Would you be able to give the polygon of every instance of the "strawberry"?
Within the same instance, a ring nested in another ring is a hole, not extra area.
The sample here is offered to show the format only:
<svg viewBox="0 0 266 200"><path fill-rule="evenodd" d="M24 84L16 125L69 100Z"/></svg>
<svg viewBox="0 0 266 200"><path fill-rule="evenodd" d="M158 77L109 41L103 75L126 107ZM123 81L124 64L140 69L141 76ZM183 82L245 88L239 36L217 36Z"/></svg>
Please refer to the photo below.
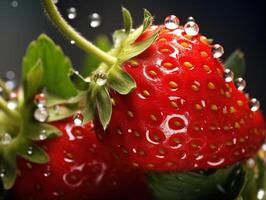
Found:
<svg viewBox="0 0 266 200"><path fill-rule="evenodd" d="M78 126L74 125L72 120L65 120L53 123L53 125L63 132L62 136L55 139L51 139L46 141L40 142L40 146L44 147L50 157L49 163L42 165L33 164L22 159L18 161L19 176L12 190L14 194L14 198L19 200L28 199L45 200L60 199L68 200L79 199L113 199L117 198L134 199L134 198L141 199L145 197L145 183L140 172L135 171L118 163L112 156L105 147L96 140L93 124L89 122L84 125ZM140 195L137 197L138 193L133 194L132 191L138 191Z"/></svg>

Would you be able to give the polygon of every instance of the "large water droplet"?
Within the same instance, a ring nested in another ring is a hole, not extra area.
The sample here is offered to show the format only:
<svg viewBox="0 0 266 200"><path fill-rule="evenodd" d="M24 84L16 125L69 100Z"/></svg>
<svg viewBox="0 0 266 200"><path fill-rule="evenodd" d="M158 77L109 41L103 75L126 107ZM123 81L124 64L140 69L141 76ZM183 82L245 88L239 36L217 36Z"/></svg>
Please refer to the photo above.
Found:
<svg viewBox="0 0 266 200"><path fill-rule="evenodd" d="M101 24L101 16L97 13L93 13L89 15L89 22L91 27L94 28L99 27Z"/></svg>
<svg viewBox="0 0 266 200"><path fill-rule="evenodd" d="M199 31L199 27L197 23L194 21L189 21L185 24L184 29L187 35L191 36L195 36L198 35Z"/></svg>
<svg viewBox="0 0 266 200"><path fill-rule="evenodd" d="M246 85L246 81L242 78L240 78L242 77L238 78L235 80L235 84L236 88L240 91L243 91L245 89Z"/></svg>
<svg viewBox="0 0 266 200"><path fill-rule="evenodd" d="M11 4L11 6L15 8L18 7L19 3L18 5L18 1L12 1Z"/></svg>
<svg viewBox="0 0 266 200"><path fill-rule="evenodd" d="M217 44L214 44L212 47L212 53L215 59L216 58L220 58L224 53L224 49L221 45Z"/></svg>
<svg viewBox="0 0 266 200"><path fill-rule="evenodd" d="M31 156L33 153L33 147L31 146L29 146L27 150L27 155Z"/></svg>
<svg viewBox="0 0 266 200"><path fill-rule="evenodd" d="M37 121L42 122L44 122L48 119L49 115L48 110L45 108L44 108L40 107L42 108L37 108L34 113L34 117Z"/></svg>
<svg viewBox="0 0 266 200"><path fill-rule="evenodd" d="M252 98L249 103L249 106L252 112L253 111L254 112L259 110L260 106L260 102L255 98Z"/></svg>
<svg viewBox="0 0 266 200"><path fill-rule="evenodd" d="M41 108L45 107L47 102L47 98L46 98L45 94L41 93L34 96L34 103L35 103L37 107Z"/></svg>
<svg viewBox="0 0 266 200"><path fill-rule="evenodd" d="M13 110L17 108L17 101L13 99L7 102L7 107L11 110Z"/></svg>
<svg viewBox="0 0 266 200"><path fill-rule="evenodd" d="M257 199L260 200L264 199L265 194L265 190L263 189L259 189L257 195Z"/></svg>
<svg viewBox="0 0 266 200"><path fill-rule="evenodd" d="M180 23L180 22L179 18L174 15L169 15L171 16L167 16L164 21L165 27L170 30L174 30L178 28Z"/></svg>
<svg viewBox="0 0 266 200"><path fill-rule="evenodd" d="M10 144L12 140L12 138L10 134L8 133L0 133L0 144L5 145Z"/></svg>
<svg viewBox="0 0 266 200"><path fill-rule="evenodd" d="M82 125L84 117L83 116L81 113L75 113L73 117L73 121L75 125L79 126Z"/></svg>
<svg viewBox="0 0 266 200"><path fill-rule="evenodd" d="M234 73L229 69L225 69L224 71L224 75L223 75L225 82L231 82L234 78Z"/></svg>
<svg viewBox="0 0 266 200"><path fill-rule="evenodd" d="M72 7L70 8L69 8L67 12L68 12L68 18L71 19L75 19L77 15L77 11L76 8Z"/></svg>

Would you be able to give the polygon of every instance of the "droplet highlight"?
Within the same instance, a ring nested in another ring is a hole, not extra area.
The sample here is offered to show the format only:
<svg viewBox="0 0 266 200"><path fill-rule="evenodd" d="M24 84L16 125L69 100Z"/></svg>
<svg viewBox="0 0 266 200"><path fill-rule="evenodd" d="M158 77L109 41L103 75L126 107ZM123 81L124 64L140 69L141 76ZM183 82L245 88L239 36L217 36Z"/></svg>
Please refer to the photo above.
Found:
<svg viewBox="0 0 266 200"><path fill-rule="evenodd" d="M249 103L250 110L254 112L258 111L260 107L260 103L256 98L252 98Z"/></svg>
<svg viewBox="0 0 266 200"><path fill-rule="evenodd" d="M220 58L224 53L224 48L219 44L214 44L212 47L212 53L214 58Z"/></svg>
<svg viewBox="0 0 266 200"><path fill-rule="evenodd" d="M185 24L184 29L187 35L191 36L195 36L198 35L199 31L199 25L194 21L189 21Z"/></svg>
<svg viewBox="0 0 266 200"><path fill-rule="evenodd" d="M72 7L67 10L68 14L68 18L71 19L75 19L77 15L77 11L76 8Z"/></svg>
<svg viewBox="0 0 266 200"><path fill-rule="evenodd" d="M234 73L229 69L225 69L224 71L224 75L223 75L225 82L229 82L228 83L232 81L233 81L234 77Z"/></svg>
<svg viewBox="0 0 266 200"><path fill-rule="evenodd" d="M95 28L99 27L101 24L101 16L97 13L93 13L89 15L89 21L90 27Z"/></svg>
<svg viewBox="0 0 266 200"><path fill-rule="evenodd" d="M179 18L174 15L169 15L171 16L167 16L164 21L165 27L170 30L174 30L178 28L180 23L180 22Z"/></svg>
<svg viewBox="0 0 266 200"><path fill-rule="evenodd" d="M243 91L245 89L246 85L246 81L242 78L240 78L242 77L238 78L235 80L235 84L236 88L240 91Z"/></svg>

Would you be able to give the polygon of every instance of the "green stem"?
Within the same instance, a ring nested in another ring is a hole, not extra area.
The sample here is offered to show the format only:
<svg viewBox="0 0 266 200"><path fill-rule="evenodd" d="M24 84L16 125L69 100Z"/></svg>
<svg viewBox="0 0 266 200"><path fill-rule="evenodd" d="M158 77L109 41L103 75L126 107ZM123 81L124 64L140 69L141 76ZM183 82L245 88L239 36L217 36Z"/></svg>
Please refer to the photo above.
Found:
<svg viewBox="0 0 266 200"><path fill-rule="evenodd" d="M74 28L69 25L61 15L58 10L53 1L54 0L42 0L43 4L44 7L47 13L51 20L62 33L64 36L71 40L75 41L75 44L86 52L94 55L100 60L105 63L109 65L112 65L116 63L117 59L113 56L112 56L105 52L100 49L87 40L77 32Z"/></svg>
<svg viewBox="0 0 266 200"><path fill-rule="evenodd" d="M1 96L0 98L0 111L3 111L5 113L14 120L16 120L14 121L18 120L17 122L21 121L20 120L20 116L18 112L14 110L9 109L7 105L7 103Z"/></svg>

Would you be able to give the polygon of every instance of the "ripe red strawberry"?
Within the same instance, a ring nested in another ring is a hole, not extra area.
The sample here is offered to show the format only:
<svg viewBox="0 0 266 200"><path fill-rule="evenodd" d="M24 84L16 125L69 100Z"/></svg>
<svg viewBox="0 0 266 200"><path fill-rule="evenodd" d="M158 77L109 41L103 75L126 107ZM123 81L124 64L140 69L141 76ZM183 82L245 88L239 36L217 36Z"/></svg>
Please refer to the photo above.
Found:
<svg viewBox="0 0 266 200"><path fill-rule="evenodd" d="M182 27L168 28L164 25L161 26L152 26L141 35L137 42L140 42L152 35L160 28L161 32L155 42L144 52L132 59L123 63L123 69L131 75L136 82L137 88L128 95L121 95L113 91L110 94L113 99L113 108L111 120L105 133L102 129L97 129L99 138L105 142L121 160L125 161L134 166L150 170L192 170L214 168L220 168L252 156L257 152L265 138L266 131L262 114L258 111L251 111L248 98L235 87L230 72L226 74L223 64L217 59L224 52L219 45L212 46L205 37L197 33L188 35Z"/></svg>
<svg viewBox="0 0 266 200"><path fill-rule="evenodd" d="M146 199L146 190L144 176L140 173L118 163L111 155L104 146L97 142L92 123L90 122L82 126L74 126L72 120L64 120L53 124L63 132L63 136L50 140L45 141L41 144L46 150L50 157L49 164L42 165L32 164L21 159L18 162L19 176L13 188L14 199L25 200L23 199L45 200L62 199L67 200L80 199L114 199L118 198L131 199Z"/></svg>

